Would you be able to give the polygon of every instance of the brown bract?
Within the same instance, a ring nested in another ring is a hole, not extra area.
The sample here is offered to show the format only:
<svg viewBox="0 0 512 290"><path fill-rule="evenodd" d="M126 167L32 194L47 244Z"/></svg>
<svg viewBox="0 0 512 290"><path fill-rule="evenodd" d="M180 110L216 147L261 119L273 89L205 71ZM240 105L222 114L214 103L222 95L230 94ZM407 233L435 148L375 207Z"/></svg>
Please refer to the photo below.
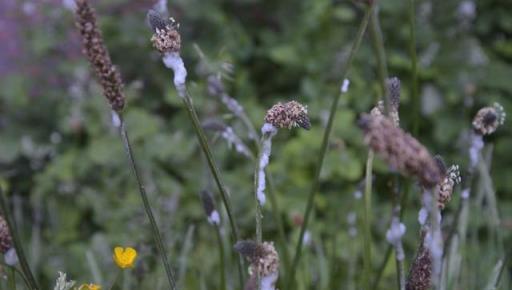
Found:
<svg viewBox="0 0 512 290"><path fill-rule="evenodd" d="M89 4L87 0L77 0L76 19L76 25L79 30L81 36L83 47L83 52L86 56L94 69L102 87L104 94L113 110L120 112L123 108L125 103L125 98L122 92L122 82L120 74L112 63L107 49L104 43L101 32L98 28L94 9Z"/></svg>
<svg viewBox="0 0 512 290"><path fill-rule="evenodd" d="M413 137L396 126L390 119L383 116L373 116L365 113L361 118L359 123L364 132L364 141L376 154L382 158L393 168L401 172L402 174L415 177L419 180L420 184L426 188L431 188L438 184L442 179L442 173L435 161L426 148Z"/></svg>
<svg viewBox="0 0 512 290"><path fill-rule="evenodd" d="M291 101L284 103L278 103L268 110L265 118L265 122L271 124L277 128L283 128L290 129L295 127L299 127L303 128L307 130L310 129L311 125L309 118L307 114L307 108L299 103L295 101Z"/></svg>
<svg viewBox="0 0 512 290"><path fill-rule="evenodd" d="M168 25L163 29L157 28L155 34L151 37L151 41L153 45L159 52L163 54L168 53L179 53L181 46L181 37L178 31L172 25Z"/></svg>

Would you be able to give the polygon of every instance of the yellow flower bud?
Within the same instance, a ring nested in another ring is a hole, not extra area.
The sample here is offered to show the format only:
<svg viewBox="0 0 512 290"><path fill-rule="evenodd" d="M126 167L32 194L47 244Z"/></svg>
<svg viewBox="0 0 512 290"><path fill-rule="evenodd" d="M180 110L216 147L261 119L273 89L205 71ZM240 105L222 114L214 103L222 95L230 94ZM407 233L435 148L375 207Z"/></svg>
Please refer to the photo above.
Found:
<svg viewBox="0 0 512 290"><path fill-rule="evenodd" d="M123 269L129 268L133 267L137 256L137 252L134 248L128 247L124 248L120 247L116 247L115 246L114 251L113 259L117 266Z"/></svg>

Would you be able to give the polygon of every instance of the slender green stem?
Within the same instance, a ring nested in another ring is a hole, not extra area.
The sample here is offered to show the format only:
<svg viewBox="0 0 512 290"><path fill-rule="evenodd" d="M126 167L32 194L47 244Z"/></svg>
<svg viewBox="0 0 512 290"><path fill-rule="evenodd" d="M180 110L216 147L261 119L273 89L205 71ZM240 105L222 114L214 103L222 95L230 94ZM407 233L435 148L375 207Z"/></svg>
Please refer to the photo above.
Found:
<svg viewBox="0 0 512 290"><path fill-rule="evenodd" d="M215 231L217 239L219 251L220 269L220 288L218 289L227 289L226 286L226 280L225 265L224 250L224 246L219 226L215 225Z"/></svg>
<svg viewBox="0 0 512 290"><path fill-rule="evenodd" d="M15 276L16 272L14 267L10 267L9 271L9 275L8 279L9 289L12 290L16 290L16 278Z"/></svg>
<svg viewBox="0 0 512 290"><path fill-rule="evenodd" d="M12 239L20 265L31 290L38 290L39 288L32 272L27 261L22 245L21 239L19 237L14 219L13 220L12 215L2 188L0 186L0 206L4 214L4 217L6 221L12 237Z"/></svg>
<svg viewBox="0 0 512 290"><path fill-rule="evenodd" d="M130 142L127 130L126 131L125 122L120 114L121 126L121 134L123 142L129 161L130 165L135 176L136 181L138 185L139 191L143 204L146 214L150 223L151 228L153 237L166 272L166 275L171 288L172 290L176 289L176 285L174 275L169 263L163 243L162 238L155 219L153 214L147 194L141 177L139 171L132 148Z"/></svg>
<svg viewBox="0 0 512 290"><path fill-rule="evenodd" d="M192 122L193 127L201 147L206 157L211 172L213 176L219 191L227 213L231 230L231 234L234 245L239 239L238 229L235 223L231 203L226 188L221 178L221 175L215 161L203 129L201 125L196 111L192 103L192 99L187 91L185 95L181 98L187 110L189 117ZM240 283L243 285L243 269L241 257L238 257L238 267Z"/></svg>
<svg viewBox="0 0 512 290"><path fill-rule="evenodd" d="M380 22L378 16L378 8L375 8L371 15L369 29L371 37L372 42L377 60L377 64L379 79L383 101L384 101L385 114L388 115L391 109L390 104L389 95L387 91L386 81L388 77L388 72L385 51L384 42L380 26Z"/></svg>
<svg viewBox="0 0 512 290"><path fill-rule="evenodd" d="M388 245L383 259L379 266L375 276L376 276L372 286L372 289L377 289L378 286L382 277L385 267L391 257L393 247L392 245ZM408 186L406 188L403 195L402 195L400 203L400 212L399 216L401 220L402 219L407 203L407 199L409 194L410 188L410 183L407 183Z"/></svg>
<svg viewBox="0 0 512 290"><path fill-rule="evenodd" d="M341 94L338 94L333 97L331 108L326 128L323 137L319 157L317 163L315 177L310 191L308 196L304 218L296 248L295 253L290 271L287 281L287 289L294 289L292 285L294 281L297 269L301 255L304 237L313 207L314 199L319 187L320 181L320 175L329 142L330 136L337 111L337 109ZM364 17L359 27L356 38L353 44L348 58L341 75L341 79L344 80L347 76L350 67L356 53L360 45L366 30L370 16L373 10L373 4L368 6L367 6Z"/></svg>
<svg viewBox="0 0 512 290"><path fill-rule="evenodd" d="M368 156L366 164L365 185L364 195L363 198L364 202L363 211L363 234L361 235L363 247L363 289L368 290L370 289L372 273L372 268L371 239L371 224L372 220L371 213L371 205L372 183L372 174L374 154L371 148L368 153Z"/></svg>
<svg viewBox="0 0 512 290"><path fill-rule="evenodd" d="M120 273L121 275L122 270L118 269L115 275L113 280L108 289L108 290L112 290L116 284L119 279Z"/></svg>
<svg viewBox="0 0 512 290"><path fill-rule="evenodd" d="M409 46L411 62L411 76L412 80L411 87L411 96L413 107L413 113L414 117L413 122L413 135L418 135L419 127L420 115L420 108L418 90L418 73L417 64L416 41L415 14L415 0L409 0L409 21L410 31Z"/></svg>
<svg viewBox="0 0 512 290"><path fill-rule="evenodd" d="M24 275L24 273L17 268L16 267L5 264L3 261L0 261L0 265L4 266L6 268L10 268L17 273L18 273L19 276L21 276L25 284L29 289L30 287L30 285L27 279Z"/></svg>
<svg viewBox="0 0 512 290"><path fill-rule="evenodd" d="M267 182L268 188L267 189L270 200L272 214L277 225L278 235L281 242L281 246L282 248L280 252L280 256L282 256L285 272L286 275L286 270L288 270L290 266L290 259L288 250L287 245L288 245L284 229L284 223L282 217L281 217L277 200L276 195L273 179L269 171L266 168L266 172ZM280 273L280 276L283 277L283 273Z"/></svg>

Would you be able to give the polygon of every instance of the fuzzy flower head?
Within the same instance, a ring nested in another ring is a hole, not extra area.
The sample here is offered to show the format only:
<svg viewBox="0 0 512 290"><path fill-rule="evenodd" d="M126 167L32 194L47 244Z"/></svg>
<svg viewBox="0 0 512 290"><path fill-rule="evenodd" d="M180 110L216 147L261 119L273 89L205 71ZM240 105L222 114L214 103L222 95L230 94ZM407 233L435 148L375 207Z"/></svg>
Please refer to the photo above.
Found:
<svg viewBox="0 0 512 290"><path fill-rule="evenodd" d="M137 251L133 248L129 247L124 248L122 247L115 247L114 250L113 259L117 266L121 268L122 269L131 268L134 266L136 259L137 255Z"/></svg>
<svg viewBox="0 0 512 290"><path fill-rule="evenodd" d="M12 237L7 223L4 217L0 215L0 253L5 254L8 250L12 248L13 244L12 243Z"/></svg>
<svg viewBox="0 0 512 290"><path fill-rule="evenodd" d="M473 128L476 133L480 135L488 135L494 133L499 126L503 124L505 120L506 114L503 107L499 103L494 103L494 105L492 106L481 108L477 113L473 120Z"/></svg>
<svg viewBox="0 0 512 290"><path fill-rule="evenodd" d="M165 19L157 12L153 10L150 10L147 15L148 21L150 25L154 32L153 36L151 37L151 41L153 45L159 52L163 54L170 53L179 53L181 46L181 37L178 31L179 25L173 18Z"/></svg>
<svg viewBox="0 0 512 290"><path fill-rule="evenodd" d="M461 182L461 178L458 165L452 165L447 169L443 179L439 186L439 193L437 203L440 210L444 209L446 205L451 199L453 191L455 186Z"/></svg>
<svg viewBox="0 0 512 290"><path fill-rule="evenodd" d="M307 107L295 101L290 101L285 103L278 103L268 110L265 118L265 122L270 124L277 128L283 128L290 129L296 127L300 127L304 129L309 130L311 125L307 112Z"/></svg>
<svg viewBox="0 0 512 290"><path fill-rule="evenodd" d="M431 188L437 185L442 179L442 173L437 163L424 146L413 137L399 128L395 126L394 122L385 116L373 116L365 113L358 122L364 133L364 141L374 152L387 162L391 168L398 171L407 176L413 176L417 178L422 186L426 188Z"/></svg>
<svg viewBox="0 0 512 290"><path fill-rule="evenodd" d="M120 73L112 63L110 56L103 40L101 32L97 26L96 15L94 10L89 4L88 0L76 0L76 24L81 36L83 47L83 51L94 69L101 85L103 88L103 93L114 111L120 112L123 108L125 103L125 97L122 91L122 82Z"/></svg>
<svg viewBox="0 0 512 290"><path fill-rule="evenodd" d="M102 288L101 286L96 284L90 283L88 284L83 284L77 289L80 290L101 290Z"/></svg>

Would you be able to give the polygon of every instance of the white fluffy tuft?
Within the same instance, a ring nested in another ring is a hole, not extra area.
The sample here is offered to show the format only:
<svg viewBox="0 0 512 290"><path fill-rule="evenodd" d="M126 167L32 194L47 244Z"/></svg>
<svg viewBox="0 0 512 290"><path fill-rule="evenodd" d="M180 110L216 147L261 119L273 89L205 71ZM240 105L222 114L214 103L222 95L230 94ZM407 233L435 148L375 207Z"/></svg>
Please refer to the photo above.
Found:
<svg viewBox="0 0 512 290"><path fill-rule="evenodd" d="M165 54L162 59L166 67L172 69L174 72L174 84L177 90L180 97L185 98L186 94L186 87L185 83L187 75L187 72L182 59L178 52L171 52Z"/></svg>

